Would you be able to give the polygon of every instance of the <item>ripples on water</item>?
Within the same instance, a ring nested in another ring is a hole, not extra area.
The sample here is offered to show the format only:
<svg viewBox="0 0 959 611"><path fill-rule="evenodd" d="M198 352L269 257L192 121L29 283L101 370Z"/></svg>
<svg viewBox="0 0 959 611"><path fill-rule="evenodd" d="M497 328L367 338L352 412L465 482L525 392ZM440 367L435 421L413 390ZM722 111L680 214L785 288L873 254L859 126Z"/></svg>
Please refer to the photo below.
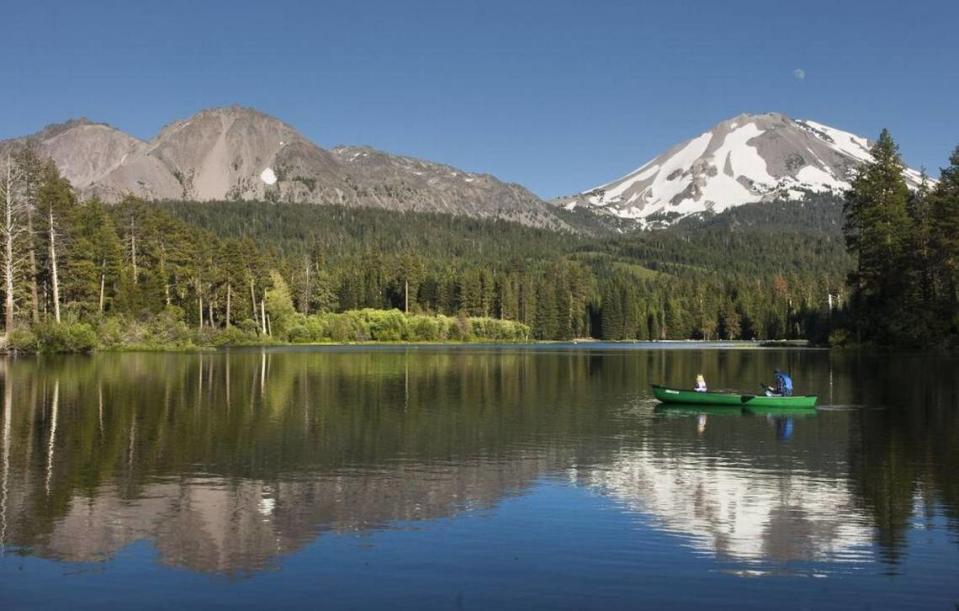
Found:
<svg viewBox="0 0 959 611"><path fill-rule="evenodd" d="M311 604L319 594L332 606L606 607L661 603L682 606L718 605L953 605L959 528L959 434L954 359L923 357L874 357L807 351L573 347L530 349L516 347L246 351L197 355L148 354L9 360L3 363L0 598L21 606L105 603L97 588L114 588L109 603L126 605L161 600L186 604ZM819 394L822 409L814 416L761 416L664 409L649 397L650 382L687 386L702 371L712 387L752 388L776 367L789 368L801 393ZM169 590L185 575L169 568L186 569L191 593ZM742 600L744 583L762 586L754 599Z"/></svg>

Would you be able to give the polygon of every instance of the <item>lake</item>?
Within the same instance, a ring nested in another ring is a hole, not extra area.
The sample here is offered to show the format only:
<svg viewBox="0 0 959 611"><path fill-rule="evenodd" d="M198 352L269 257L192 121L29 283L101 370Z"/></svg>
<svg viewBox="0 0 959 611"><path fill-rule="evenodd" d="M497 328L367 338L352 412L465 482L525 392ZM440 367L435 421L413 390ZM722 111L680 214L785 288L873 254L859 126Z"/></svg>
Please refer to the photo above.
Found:
<svg viewBox="0 0 959 611"><path fill-rule="evenodd" d="M114 354L4 359L0 488L0 604L3 608L258 607L517 609L546 608L955 608L959 592L959 359L942 357L745 348L699 344L561 345L423 347L419 346L252 349L204 354ZM750 415L662 409L651 396L650 383L690 387L701 371L712 388L757 389L778 366L792 373L798 394L819 394L821 409L811 415Z"/></svg>

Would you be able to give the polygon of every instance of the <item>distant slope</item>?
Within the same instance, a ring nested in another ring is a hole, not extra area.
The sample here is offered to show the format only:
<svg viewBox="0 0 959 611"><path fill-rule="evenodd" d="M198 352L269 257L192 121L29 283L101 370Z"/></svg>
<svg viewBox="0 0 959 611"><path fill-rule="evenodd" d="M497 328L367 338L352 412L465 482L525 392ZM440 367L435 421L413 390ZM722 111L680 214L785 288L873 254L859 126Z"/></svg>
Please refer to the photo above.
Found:
<svg viewBox="0 0 959 611"><path fill-rule="evenodd" d="M777 200L771 202L746 204L728 209L719 214L707 213L689 216L677 222L673 227L680 230L693 231L703 228L726 229L732 231L757 230L778 233L802 233L841 236L843 221L842 201L840 197L830 194L811 194L801 201Z"/></svg>
<svg viewBox="0 0 959 611"><path fill-rule="evenodd" d="M335 205L324 206L250 201L215 202L162 201L155 206L190 224L225 238L250 238L262 249L274 250L283 257L321 254L327 261L354 256L377 256L412 252L439 266L454 261L458 264L489 264L495 262L497 266L506 266L529 259L549 259L585 244L585 236L553 231L495 218L479 219L445 213L403 211Z"/></svg>
<svg viewBox="0 0 959 611"><path fill-rule="evenodd" d="M489 269L511 269L523 267L531 262L570 258L597 269L608 267L633 270L637 278L726 274L730 273L767 278L774 274L816 275L843 278L851 263L841 235L834 231L810 231L801 217L782 230L774 230L761 215L759 223L749 220L752 215L766 209L765 205L748 206L703 220L690 219L662 231L636 231L626 234L589 237L555 232L497 219L476 219L437 213L404 212L337 206L313 206L260 202L160 202L156 205L187 222L226 238L246 237L284 256L320 255L327 261L360 256L374 256L413 252L428 258L431 266L483 265ZM814 215L817 207L830 205L826 201L802 207ZM770 208L785 207L796 202L773 203Z"/></svg>

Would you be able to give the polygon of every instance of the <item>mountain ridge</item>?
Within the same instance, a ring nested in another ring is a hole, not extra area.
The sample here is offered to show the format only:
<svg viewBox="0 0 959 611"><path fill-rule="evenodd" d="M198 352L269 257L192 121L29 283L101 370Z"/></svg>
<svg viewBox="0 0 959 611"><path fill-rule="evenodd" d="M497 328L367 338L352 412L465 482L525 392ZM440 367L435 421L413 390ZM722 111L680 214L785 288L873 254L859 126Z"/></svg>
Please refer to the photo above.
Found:
<svg viewBox="0 0 959 611"><path fill-rule="evenodd" d="M25 142L53 161L80 194L115 202L130 194L147 200L222 201L264 201L369 207L418 212L437 212L479 218L497 218L542 228L593 233L668 226L684 218L713 214L744 204L802 200L824 194L839 196L846 190L858 166L871 159L869 139L810 120L794 120L780 113L742 114L720 122L701 134L678 144L624 176L575 195L545 201L518 183L505 182L488 173L469 172L446 164L385 152L368 146L340 145L327 149L319 147L286 122L254 108L234 105L203 109L189 117L168 122L149 140L138 139L108 124L81 117L46 126L34 134L0 142L0 151ZM907 167L903 174L912 189L919 185L920 173Z"/></svg>
<svg viewBox="0 0 959 611"><path fill-rule="evenodd" d="M547 203L520 185L501 181L490 174L469 172L444 164L384 152L368 147L339 146L332 149L321 148L288 124L257 109L235 105L203 109L190 117L165 124L151 140L140 140L107 124L80 118L52 124L29 136L0 142L0 150L22 142L34 146L42 156L51 158L80 194L115 202L130 194L148 200L179 200L196 201L257 200L373 207L412 211L443 212L479 218L501 218L532 226L568 231L570 227L555 215Z"/></svg>

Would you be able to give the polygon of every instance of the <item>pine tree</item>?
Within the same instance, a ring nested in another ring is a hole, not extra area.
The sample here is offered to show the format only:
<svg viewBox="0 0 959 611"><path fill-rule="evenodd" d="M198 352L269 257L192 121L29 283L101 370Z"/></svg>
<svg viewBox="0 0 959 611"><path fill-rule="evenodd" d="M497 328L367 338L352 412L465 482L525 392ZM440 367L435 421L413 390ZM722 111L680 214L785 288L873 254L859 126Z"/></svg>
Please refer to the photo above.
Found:
<svg viewBox="0 0 959 611"><path fill-rule="evenodd" d="M913 225L907 210L910 194L902 175L904 169L897 147L888 131L884 129L871 151L874 160L861 168L847 193L844 206L846 218L844 229L848 249L857 259L857 269L850 275L859 339L888 344L907 342L916 335L910 312L915 305L915 285L909 273L909 248Z"/></svg>
<svg viewBox="0 0 959 611"><path fill-rule="evenodd" d="M40 185L36 197L36 203L46 247L46 271L49 284L54 319L56 323L61 323L61 268L67 249L63 239L67 232L64 223L69 217L76 202L70 182L61 177L53 161L48 161L43 168Z"/></svg>
<svg viewBox="0 0 959 611"><path fill-rule="evenodd" d="M940 315L950 320L953 334L957 331L957 321L952 320L959 308L959 145L949 158L950 165L946 168L942 169L940 179L930 195L930 244L936 278L934 283L937 301L940 305Z"/></svg>
<svg viewBox="0 0 959 611"><path fill-rule="evenodd" d="M923 170L919 188L911 194L908 206L908 212L912 222L912 231L908 249L912 279L917 288L920 305L914 312L917 337L923 345L941 336L942 331L937 309L938 304L935 265L932 242L933 237L930 204L930 190L928 178Z"/></svg>
<svg viewBox="0 0 959 611"><path fill-rule="evenodd" d="M67 307L82 314L103 313L112 303L112 293L122 266L122 247L112 219L100 201L93 199L77 207L68 221L72 256L66 261L63 285L64 302Z"/></svg>
<svg viewBox="0 0 959 611"><path fill-rule="evenodd" d="M619 340L624 339L624 321L623 302L620 289L615 280L609 280L604 283L602 290L601 321L601 337L606 340Z"/></svg>
<svg viewBox="0 0 959 611"><path fill-rule="evenodd" d="M268 326L272 331L273 335L282 337L292 321L296 312L288 284L277 270L270 270L271 287L266 290L264 299L266 313L268 317Z"/></svg>

